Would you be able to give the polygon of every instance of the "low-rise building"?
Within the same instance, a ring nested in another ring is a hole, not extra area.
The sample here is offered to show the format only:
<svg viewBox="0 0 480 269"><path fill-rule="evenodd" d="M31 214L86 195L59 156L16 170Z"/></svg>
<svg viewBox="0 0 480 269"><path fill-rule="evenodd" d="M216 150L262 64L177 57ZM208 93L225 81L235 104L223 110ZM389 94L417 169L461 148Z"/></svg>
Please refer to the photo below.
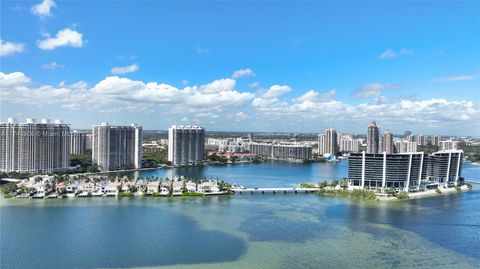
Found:
<svg viewBox="0 0 480 269"><path fill-rule="evenodd" d="M219 152L244 152L246 145L251 140L245 140L240 137L236 137L238 138L224 138L220 139L216 138L209 138L207 141L207 146L215 146Z"/></svg>
<svg viewBox="0 0 480 269"><path fill-rule="evenodd" d="M208 182L203 182L198 185L198 191L204 193L215 193L220 192L220 190L217 183L214 181L206 181Z"/></svg>
<svg viewBox="0 0 480 269"><path fill-rule="evenodd" d="M158 181L151 181L147 183L147 194L153 194L154 192L158 192L159 190L160 182Z"/></svg>

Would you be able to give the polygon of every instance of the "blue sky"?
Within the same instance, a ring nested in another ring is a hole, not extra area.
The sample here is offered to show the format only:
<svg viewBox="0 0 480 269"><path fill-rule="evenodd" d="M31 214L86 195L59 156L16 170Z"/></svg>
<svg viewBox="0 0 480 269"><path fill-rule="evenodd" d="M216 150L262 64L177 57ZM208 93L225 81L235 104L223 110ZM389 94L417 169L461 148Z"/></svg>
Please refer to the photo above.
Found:
<svg viewBox="0 0 480 269"><path fill-rule="evenodd" d="M330 126L344 132L363 133L371 120L376 120L382 129L400 133L407 129L419 134L479 135L480 131L480 3L476 1L464 2L357 1L341 2L244 2L222 1L209 2L113 1L2 1L0 13L1 62L1 118L62 118L76 128L87 128L102 121L118 124L140 123L147 129L165 129L172 124L197 124L213 130L319 132Z"/></svg>

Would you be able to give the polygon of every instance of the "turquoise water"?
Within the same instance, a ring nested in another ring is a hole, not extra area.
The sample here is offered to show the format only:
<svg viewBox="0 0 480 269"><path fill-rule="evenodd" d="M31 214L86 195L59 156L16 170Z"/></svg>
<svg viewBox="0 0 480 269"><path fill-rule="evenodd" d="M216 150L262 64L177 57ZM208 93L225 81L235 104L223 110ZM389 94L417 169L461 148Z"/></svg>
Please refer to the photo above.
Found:
<svg viewBox="0 0 480 269"><path fill-rule="evenodd" d="M28 200L2 199L0 210L0 252L1 268L117 268L148 267L201 268L413 268L478 268L480 264L479 244L480 240L480 190L462 193L414 200L389 202L363 202L308 194L252 195L193 198L96 198L53 200ZM227 167L209 167L202 173L208 177L222 174L236 179L238 184L267 186L283 175L282 184L289 185L322 177L322 168L294 165L290 167L294 172L283 170L274 163L250 167L246 165ZM327 174L343 177L341 164L336 172ZM469 167L473 176L480 174L480 168ZM173 173L166 169L152 173ZM259 175L249 179L248 174L256 175L257 167ZM245 171L238 174L230 174L232 168L234 172Z"/></svg>

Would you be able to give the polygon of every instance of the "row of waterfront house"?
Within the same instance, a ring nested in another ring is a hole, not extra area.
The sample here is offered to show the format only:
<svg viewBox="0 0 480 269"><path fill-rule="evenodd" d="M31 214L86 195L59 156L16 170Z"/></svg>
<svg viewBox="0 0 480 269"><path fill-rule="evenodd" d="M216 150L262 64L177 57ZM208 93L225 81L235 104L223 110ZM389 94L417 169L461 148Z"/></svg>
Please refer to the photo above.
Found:
<svg viewBox="0 0 480 269"><path fill-rule="evenodd" d="M170 180L150 180L142 179L134 180L126 178L109 179L99 176L91 176L84 178L75 178L63 181L58 181L55 176L35 176L25 180L16 183L16 191L12 194L18 198L47 198L70 197L110 197L128 194L132 196L178 196L190 193L197 193L207 195L218 195L228 193L228 188L214 180L206 180L194 181L183 178L178 178Z"/></svg>

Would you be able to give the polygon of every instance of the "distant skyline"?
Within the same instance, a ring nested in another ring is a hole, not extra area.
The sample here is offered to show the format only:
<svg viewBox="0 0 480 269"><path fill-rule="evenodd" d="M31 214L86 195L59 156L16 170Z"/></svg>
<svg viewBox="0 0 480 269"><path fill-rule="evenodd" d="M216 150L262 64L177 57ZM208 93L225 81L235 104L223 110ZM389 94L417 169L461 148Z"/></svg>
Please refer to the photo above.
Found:
<svg viewBox="0 0 480 269"><path fill-rule="evenodd" d="M140 5L134 1L4 1L0 2L0 77L1 121L13 116L23 122L27 118L63 119L75 129L90 129L92 125L106 121L114 125L127 125L135 121L147 130L165 130L173 124L202 125L209 131L230 131L319 133L330 127L344 132L364 134L370 122L375 119L382 133L390 129L397 135L409 129L415 134L467 135L479 136L480 129L480 2L401 2L397 1L301 2L238 2L234 1L206 2L175 2L145 1Z"/></svg>

